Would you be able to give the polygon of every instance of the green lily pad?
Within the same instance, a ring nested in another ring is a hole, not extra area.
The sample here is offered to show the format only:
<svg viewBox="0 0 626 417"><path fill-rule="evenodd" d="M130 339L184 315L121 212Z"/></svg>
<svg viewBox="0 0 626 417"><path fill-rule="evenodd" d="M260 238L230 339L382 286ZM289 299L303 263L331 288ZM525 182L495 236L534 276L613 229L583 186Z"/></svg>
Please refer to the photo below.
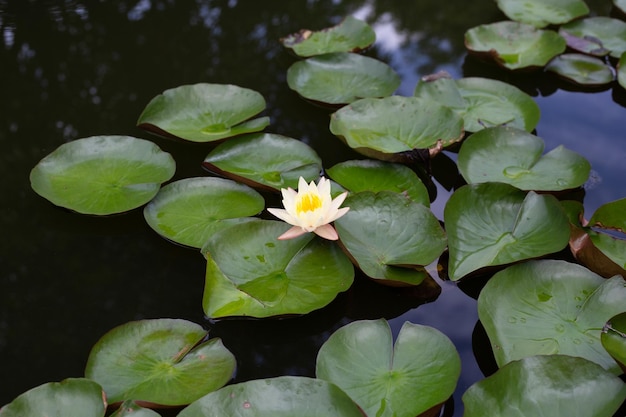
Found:
<svg viewBox="0 0 626 417"><path fill-rule="evenodd" d="M618 200L604 204L595 211L589 221L589 225L617 230L626 233L626 197Z"/></svg>
<svg viewBox="0 0 626 417"><path fill-rule="evenodd" d="M612 417L626 397L626 385L618 378L594 363L584 359L562 355L547 355L530 357L509 363L491 376L472 385L464 394L462 398L465 408L464 417L516 417L549 415L551 417Z"/></svg>
<svg viewBox="0 0 626 417"><path fill-rule="evenodd" d="M123 402L120 406L110 417L161 417L158 413L150 409L144 408L138 405L134 400L128 400Z"/></svg>
<svg viewBox="0 0 626 417"><path fill-rule="evenodd" d="M559 30L567 32L571 36L575 36L584 39L593 39L599 41L601 46L609 51L610 56L618 58L626 51L626 22L613 18L602 16L595 16L571 22L562 26Z"/></svg>
<svg viewBox="0 0 626 417"><path fill-rule="evenodd" d="M164 186L154 199L144 209L144 217L151 228L164 237L177 243L197 248L201 248L208 238L217 231L240 222L248 221L250 216L260 213L264 209L265 201L261 195L247 186L228 180L217 178L200 177L180 180Z"/></svg>
<svg viewBox="0 0 626 417"><path fill-rule="evenodd" d="M365 22L348 15L341 23L333 27L317 31L313 31L305 29L280 39L280 42L286 47L292 49L294 53L301 57L308 57L327 53L340 52L358 52L371 46L376 41L376 35L373 29Z"/></svg>
<svg viewBox="0 0 626 417"><path fill-rule="evenodd" d="M135 400L158 405L175 406L188 404L208 393L222 387L230 380L235 368L235 358L223 345L218 337L206 341L207 333L201 326L184 320L174 319L156 319L131 322L116 327L103 336L93 347L88 358L85 373L86 377L100 383L104 389L110 402L115 403L127 400Z"/></svg>
<svg viewBox="0 0 626 417"><path fill-rule="evenodd" d="M314 102L332 105L341 105L353 102L361 98L372 97L385 97L393 94L400 84L400 78L390 66L376 59L352 53L333 53L318 56L295 62L287 71L287 82L289 87L303 97Z"/></svg>
<svg viewBox="0 0 626 417"><path fill-rule="evenodd" d="M623 311L626 304L626 283L621 276L605 279L580 265L558 260L537 260L513 265L495 274L487 283L478 297L478 314L491 343L498 366L529 356L545 354L562 354L582 357L597 363L609 371L620 374L621 370L602 346L600 339L601 329L610 318Z"/></svg>
<svg viewBox="0 0 626 417"><path fill-rule="evenodd" d="M622 371L626 372L626 311L613 317L607 322L603 328L601 335L601 341L603 346L607 351L619 365Z"/></svg>
<svg viewBox="0 0 626 417"><path fill-rule="evenodd" d="M446 236L434 214L426 207L400 194L388 191L376 193L367 191L349 195L343 205L351 209L343 216L335 221L335 226L342 243L363 272L371 278L393 285L419 285L427 275L421 268L416 269L411 267L428 265L442 253L446 246Z"/></svg>
<svg viewBox="0 0 626 417"><path fill-rule="evenodd" d="M414 96L433 99L445 106L450 107L463 118L465 131L476 132L487 127L502 125L514 126L531 132L536 126L540 117L539 107L533 99L515 86L496 80L476 77L454 80L446 74L422 78L414 90Z"/></svg>
<svg viewBox="0 0 626 417"><path fill-rule="evenodd" d="M423 183L414 171L404 165L367 159L365 160L354 160L342 162L326 170L328 176L349 191L353 193L364 191L392 191L406 195L414 201L429 208L430 202L428 191Z"/></svg>
<svg viewBox="0 0 626 417"><path fill-rule="evenodd" d="M463 120L452 110L432 100L414 97L393 96L381 99L362 99L340 109L331 115L330 130L352 148L364 155L384 160L393 160L398 153L409 152L419 149L433 149L439 146L448 146L463 139Z"/></svg>
<svg viewBox="0 0 626 417"><path fill-rule="evenodd" d="M561 146L554 149L543 156L544 144L542 139L523 130L510 127L493 127L477 132L464 141L458 155L458 169L468 183L500 182L509 184L523 190L558 191L579 187L584 184L588 177L591 167L588 161L580 155Z"/></svg>
<svg viewBox="0 0 626 417"><path fill-rule="evenodd" d="M305 314L325 306L333 300L339 292L347 290L353 282L354 269L349 260L335 243L322 240L309 233L290 240L276 240L279 236L292 226L285 223L260 219L236 225L216 233L208 240L202 251L207 259L206 277L203 301L204 312L210 319L231 316L241 316L264 317L284 315Z"/></svg>
<svg viewBox="0 0 626 417"><path fill-rule="evenodd" d="M513 70L525 68L532 68L543 67L554 57L564 52L566 48L566 41L554 31L537 29L531 25L510 21L503 21L479 26L468 30L465 34L465 46L471 52L488 56L501 66Z"/></svg>
<svg viewBox="0 0 626 417"><path fill-rule="evenodd" d="M556 57L546 65L546 70L554 73L574 83L585 86L597 86L609 84L613 81L614 77L612 69L601 60L597 58L581 54L563 54Z"/></svg>
<svg viewBox="0 0 626 417"><path fill-rule="evenodd" d="M368 416L417 416L444 402L452 395L460 374L460 359L456 349L447 336L431 327L404 322L394 346L391 331L386 319L355 321L334 332L322 346L318 354L316 366L316 377L334 383L349 395Z"/></svg>
<svg viewBox="0 0 626 417"><path fill-rule="evenodd" d="M584 54L602 57L608 55L610 51L602 46L602 42L600 40L590 36L580 37L572 34L560 27L559 33L566 41L568 47Z"/></svg>
<svg viewBox="0 0 626 417"><path fill-rule="evenodd" d="M580 0L526 0L522 1L514 0L496 0L499 9L512 20L532 25L539 28L547 26L551 24L558 25L568 22L576 18L589 14L589 9L584 1Z"/></svg>
<svg viewBox="0 0 626 417"><path fill-rule="evenodd" d="M344 392L335 385L319 379L293 376L282 376L280 377L254 380L227 386L215 392L209 394L191 404L178 414L178 417L203 417L216 415L223 416L285 417L364 417L357 406Z"/></svg>
<svg viewBox="0 0 626 417"><path fill-rule="evenodd" d="M626 269L626 241L603 231L614 230L619 232L626 233L626 197L603 205L596 210L589 221L589 226L595 228L586 230L595 246L605 255L621 269L618 273L623 274Z"/></svg>
<svg viewBox="0 0 626 417"><path fill-rule="evenodd" d="M295 139L275 134L252 134L233 139L218 145L204 160L203 165L209 170L255 187L273 190L290 187L296 189L300 175L310 181L318 178L322 167L321 159L313 149L305 143Z"/></svg>
<svg viewBox="0 0 626 417"><path fill-rule="evenodd" d="M620 86L621 85L625 90L626 88L626 52L623 52L618 62L617 67L617 80Z"/></svg>
<svg viewBox="0 0 626 417"><path fill-rule="evenodd" d="M233 85L200 83L191 85L185 85L166 90L152 99L143 111L138 120L137 125L142 128L155 133L196 142L211 142L246 133L261 131L269 124L269 117L264 117L249 119L265 109L266 103L262 95L255 91Z"/></svg>
<svg viewBox="0 0 626 417"><path fill-rule="evenodd" d="M0 407L0 417L44 416L49 417L104 417L106 412L107 404L104 398L102 388L96 382L82 378L69 378L59 382L50 382L34 388L20 395L7 405Z"/></svg>
<svg viewBox="0 0 626 417"><path fill-rule="evenodd" d="M106 215L124 212L138 207L150 201L158 192L162 182L169 180L175 173L175 162L169 153L164 152L153 142L126 136L94 136L73 141L62 145L39 162L30 173L31 186L35 192L55 204L83 214Z"/></svg>
<svg viewBox="0 0 626 417"><path fill-rule="evenodd" d="M444 210L444 220L448 236L449 254L448 274L451 280L458 280L470 273L489 266L503 265L560 251L566 246L569 240L569 221L557 201L552 195L540 195L533 192L526 193L510 185L502 183L484 183L463 186L453 193L448 201Z"/></svg>

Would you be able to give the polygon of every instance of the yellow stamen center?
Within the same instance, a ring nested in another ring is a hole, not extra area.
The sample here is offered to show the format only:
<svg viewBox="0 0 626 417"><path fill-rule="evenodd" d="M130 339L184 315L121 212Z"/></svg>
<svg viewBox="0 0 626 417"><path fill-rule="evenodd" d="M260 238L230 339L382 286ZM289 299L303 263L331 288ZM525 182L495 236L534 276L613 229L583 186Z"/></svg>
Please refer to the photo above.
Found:
<svg viewBox="0 0 626 417"><path fill-rule="evenodd" d="M298 200L296 204L296 212L299 214L303 212L312 211L316 210L322 206L322 201L319 196L315 194L307 193Z"/></svg>

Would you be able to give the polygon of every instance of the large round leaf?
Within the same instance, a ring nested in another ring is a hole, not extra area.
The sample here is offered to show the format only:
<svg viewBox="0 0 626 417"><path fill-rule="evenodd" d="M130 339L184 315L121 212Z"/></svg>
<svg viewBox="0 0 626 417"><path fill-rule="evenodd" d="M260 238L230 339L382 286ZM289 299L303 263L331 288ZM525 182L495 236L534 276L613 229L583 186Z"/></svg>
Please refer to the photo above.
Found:
<svg viewBox="0 0 626 417"><path fill-rule="evenodd" d="M554 73L574 83L585 86L596 86L609 84L613 81L614 77L612 69L600 59L586 55L585 54L563 54L554 58L546 67L546 70Z"/></svg>
<svg viewBox="0 0 626 417"><path fill-rule="evenodd" d="M250 220L246 216L252 216L263 210L265 202L262 196L252 189L244 185L228 180L217 178L200 177L180 180L164 186L154 199L144 209L144 216L149 226L162 236L175 242L192 247L201 248L208 238L217 231L243 221Z"/></svg>
<svg viewBox="0 0 626 417"><path fill-rule="evenodd" d="M458 169L468 183L499 182L510 184L522 190L558 191L578 187L584 184L588 177L591 168L589 162L580 155L561 146L543 155L544 143L542 139L523 130L510 127L494 127L483 130L472 135L463 143L458 156Z"/></svg>
<svg viewBox="0 0 626 417"><path fill-rule="evenodd" d="M287 71L287 82L289 87L305 98L316 102L334 105L342 105L366 97L385 97L391 95L399 87L400 79L393 69L383 62L372 58L352 53L333 53L318 56L295 62Z"/></svg>
<svg viewBox="0 0 626 417"><path fill-rule="evenodd" d="M618 19L602 16L595 16L571 22L560 27L560 31L564 31L569 35L584 39L594 39L600 41L600 46L609 51L610 57L619 58L626 50L626 22Z"/></svg>
<svg viewBox="0 0 626 417"><path fill-rule="evenodd" d="M235 369L235 359L218 338L206 340L207 333L201 326L184 320L172 319L156 319L130 322L117 327L105 334L93 347L88 358L85 375L103 386L110 403L134 400L161 405L185 405L212 391L219 389L229 381Z"/></svg>
<svg viewBox="0 0 626 417"><path fill-rule="evenodd" d="M339 25L318 31L313 31L305 29L280 39L280 42L286 47L292 49L295 54L302 57L307 57L335 52L356 52L365 49L375 42L376 35L372 28L364 21L348 16Z"/></svg>
<svg viewBox="0 0 626 417"><path fill-rule="evenodd" d="M282 377L254 380L228 386L207 395L186 407L177 417L233 416L272 417L364 417L355 403L340 389L335 385L322 380L304 377L289 376Z"/></svg>
<svg viewBox="0 0 626 417"><path fill-rule="evenodd" d="M212 236L202 250L207 259L206 277L203 301L204 311L208 317L245 316L262 317L297 314L305 314L325 306L333 300L339 292L347 290L353 282L354 270L349 260L333 242L325 241L309 233L290 240L277 240L290 226L283 222L263 220L255 220L220 231Z"/></svg>
<svg viewBox="0 0 626 417"><path fill-rule="evenodd" d="M160 415L154 411L150 409L139 406L135 401L131 400L127 400L121 404L119 408L114 413L109 416L112 417L160 417Z"/></svg>
<svg viewBox="0 0 626 417"><path fill-rule="evenodd" d="M465 34L465 45L472 52L488 55L503 67L514 70L523 68L542 67L554 57L565 51L566 47L566 41L554 31L548 30L540 30L528 24L510 21L503 21L490 24L481 25L468 30Z"/></svg>
<svg viewBox="0 0 626 417"><path fill-rule="evenodd" d="M251 185L274 190L289 187L296 189L300 175L309 181L318 178L322 165L321 160L315 151L305 143L295 139L275 134L253 134L233 139L219 145L205 158L203 165L210 170Z"/></svg>
<svg viewBox="0 0 626 417"><path fill-rule="evenodd" d="M33 190L56 205L84 214L105 215L123 212L136 208L150 201L158 193L161 183L171 179L175 171L175 163L171 155L163 151L151 141L125 136L94 136L73 141L62 145L39 162L30 173L30 180Z"/></svg>
<svg viewBox="0 0 626 417"><path fill-rule="evenodd" d="M569 223L557 200L549 195L541 195L531 192L527 194L507 184L501 183L484 183L463 186L450 197L444 210L444 219L448 236L449 252L448 276L453 280L457 280L470 273L487 266L503 265L556 252L564 248L569 240Z"/></svg>
<svg viewBox="0 0 626 417"><path fill-rule="evenodd" d="M521 128L531 132L536 126L540 117L539 107L533 99L515 86L496 80L476 77L454 80L445 74L440 76L425 77L417 85L414 92L415 96L429 98L435 100L457 112L464 119L464 129L469 132L475 132L491 126L505 125Z"/></svg>
<svg viewBox="0 0 626 417"><path fill-rule="evenodd" d="M426 207L400 194L387 191L382 191L378 193L362 192L350 195L343 204L351 209L334 223L342 243L363 272L371 278L394 285L419 285L426 276L423 270L410 267L428 265L442 253L446 245L446 236L434 214Z"/></svg>
<svg viewBox="0 0 626 417"><path fill-rule="evenodd" d="M375 192L388 190L404 194L416 202L428 207L430 203L428 191L425 186L414 171L404 165L368 159L364 160L353 160L340 163L326 170L329 177L351 192L371 191Z"/></svg>
<svg viewBox="0 0 626 417"><path fill-rule="evenodd" d="M346 142L348 146L365 155L387 160L394 159L394 154L416 150L435 148L439 144L446 146L463 139L463 120L452 110L432 100L413 97L393 96L381 99L362 99L340 109L331 116L330 129L332 133Z"/></svg>
<svg viewBox="0 0 626 417"><path fill-rule="evenodd" d="M562 417L612 417L626 397L626 385L617 377L607 372L599 366L584 359L562 355L547 355L530 357L509 363L491 376L472 385L462 397L465 408L464 417L516 417L539 416Z"/></svg>
<svg viewBox="0 0 626 417"><path fill-rule="evenodd" d="M156 133L196 142L210 142L245 133L261 131L269 124L269 117L264 117L247 120L265 109L266 105L265 100L262 95L255 91L233 85L200 83L192 85L185 85L166 90L152 99L143 111L138 120L137 126Z"/></svg>
<svg viewBox="0 0 626 417"><path fill-rule="evenodd" d="M607 322L603 328L601 336L601 341L603 346L619 365L624 372L626 372L626 311L613 317Z"/></svg>
<svg viewBox="0 0 626 417"><path fill-rule="evenodd" d="M605 279L581 266L557 260L539 260L513 265L495 274L482 290L478 299L478 314L493 347L496 361L500 367L511 361L538 354L563 354L583 357L599 364L606 369L618 374L622 371L603 348L600 339L601 329L610 318L623 311L626 304L626 283L621 276Z"/></svg>
<svg viewBox="0 0 626 417"><path fill-rule="evenodd" d="M589 9L583 0L526 0L522 1L516 0L497 0L497 4L500 10L504 12L510 19L532 25L540 28L552 24L556 25L566 23L574 19L589 14Z"/></svg>
<svg viewBox="0 0 626 417"><path fill-rule="evenodd" d="M454 391L460 372L460 359L455 347L446 335L431 327L413 324L409 322L404 323L393 347L391 330L384 319L372 321L359 321L348 324L333 333L320 349L317 359L316 370L316 377L336 384L354 400L368 416L384 416L413 417L421 414L446 401Z"/></svg>
<svg viewBox="0 0 626 417"><path fill-rule="evenodd" d="M56 417L104 417L107 406L102 389L96 382L82 378L70 378L59 382L47 383L34 388L20 395L7 405L0 407L0 417L33 417L37 416Z"/></svg>

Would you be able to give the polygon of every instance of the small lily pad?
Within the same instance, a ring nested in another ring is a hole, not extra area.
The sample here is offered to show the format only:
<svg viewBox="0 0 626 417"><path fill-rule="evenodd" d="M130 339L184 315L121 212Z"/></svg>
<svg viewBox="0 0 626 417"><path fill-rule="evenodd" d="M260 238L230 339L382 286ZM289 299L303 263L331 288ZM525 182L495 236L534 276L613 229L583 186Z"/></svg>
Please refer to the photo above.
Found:
<svg viewBox="0 0 626 417"><path fill-rule="evenodd" d="M571 22L562 26L560 30L565 31L569 34L584 39L593 39L599 41L601 46L609 51L610 57L619 58L626 50L626 22L618 19L602 16L595 16Z"/></svg>
<svg viewBox="0 0 626 417"><path fill-rule="evenodd" d="M313 31L305 29L280 39L280 42L286 47L292 49L295 54L302 57L308 57L327 53L340 52L358 52L367 48L374 43L376 39L376 35L373 29L364 21L348 16L339 25L318 31Z"/></svg>
<svg viewBox="0 0 626 417"><path fill-rule="evenodd" d="M497 0L497 4L500 10L510 18L510 19L532 25L539 28L547 26L551 24L558 25L568 22L576 18L589 14L589 9L585 2L581 0L526 0L522 1L516 0Z"/></svg>
<svg viewBox="0 0 626 417"><path fill-rule="evenodd" d="M604 204L597 209L589 220L590 225L600 227L617 230L626 233L626 198L620 199Z"/></svg>
<svg viewBox="0 0 626 417"><path fill-rule="evenodd" d="M207 169L252 186L272 190L278 190L289 187L296 189L300 175L308 181L318 178L322 167L321 159L313 149L305 143L295 139L277 134L261 133L247 135L232 139L217 146L205 159L203 164Z"/></svg>
<svg viewBox="0 0 626 417"><path fill-rule="evenodd" d="M265 109L266 103L262 95L255 91L234 85L201 83L190 85L185 85L166 90L152 99L143 111L138 120L137 125L142 128L155 133L196 142L211 142L246 133L261 131L269 124L269 117L264 117L249 119Z"/></svg>
<svg viewBox="0 0 626 417"><path fill-rule="evenodd" d="M538 29L531 25L510 21L503 21L479 26L468 30L465 34L465 45L470 52L488 56L501 66L513 70L525 68L534 68L543 67L554 57L564 52L566 48L566 41L554 31Z"/></svg>
<svg viewBox="0 0 626 417"><path fill-rule="evenodd" d="M529 356L544 354L563 354L582 357L597 363L611 372L619 375L622 371L602 346L600 339L602 328L611 317L624 311L626 304L626 283L620 275L607 280L580 265L557 260L537 260L513 265L495 274L487 283L478 297L478 314L490 340L498 366Z"/></svg>
<svg viewBox="0 0 626 417"><path fill-rule="evenodd" d="M626 52L623 52L618 62L617 67L617 78L618 84L622 86L622 88L626 89Z"/></svg>
<svg viewBox="0 0 626 417"><path fill-rule="evenodd" d="M120 406L110 417L161 417L158 413L150 409L139 406L134 400L128 400L123 402Z"/></svg>
<svg viewBox="0 0 626 417"><path fill-rule="evenodd" d="M30 173L30 180L33 190L54 204L83 214L106 215L124 212L138 207L150 201L158 192L162 183L170 179L175 173L175 162L169 153L164 152L153 142L126 136L94 136L73 141L62 145L39 162Z"/></svg>
<svg viewBox="0 0 626 417"><path fill-rule="evenodd" d="M361 98L372 97L386 97L394 93L400 84L400 79L396 72L387 64L376 59L352 53L333 53L318 56L295 62L287 71L287 82L290 88L305 98L314 102L332 105L341 105L353 102Z"/></svg>
<svg viewBox="0 0 626 417"><path fill-rule="evenodd" d="M591 168L589 162L580 155L561 146L556 148L544 155L544 143L542 139L523 130L509 127L494 127L477 132L464 141L458 155L458 164L459 170L468 183L498 182L507 183L523 190L559 191L578 187L584 184L588 177Z"/></svg>
<svg viewBox="0 0 626 417"><path fill-rule="evenodd" d="M316 377L334 383L348 394L368 416L417 416L442 404L452 395L460 374L460 359L455 347L447 336L431 327L405 322L401 328L394 347L390 327L384 319L369 321L359 321L351 323L334 332L319 350L316 366Z"/></svg>
<svg viewBox="0 0 626 417"><path fill-rule="evenodd" d="M599 86L608 84L612 82L614 78L612 69L601 60L597 58L581 54L563 54L556 57L546 65L546 70L554 73L574 83L585 86Z"/></svg>
<svg viewBox="0 0 626 417"><path fill-rule="evenodd" d="M602 41L591 36L580 37L569 33L566 29L560 28L559 33L566 41L568 47L584 54L602 57L608 55L610 51L602 46Z"/></svg>
<svg viewBox="0 0 626 417"><path fill-rule="evenodd" d="M622 371L626 372L626 311L613 317L607 322L603 328L601 336L601 341L603 346L607 351L619 365Z"/></svg>
<svg viewBox="0 0 626 417"><path fill-rule="evenodd" d="M88 359L85 372L86 377L100 383L106 392L108 400L112 403L134 400L165 406L173 406L186 405L208 393L224 386L231 378L235 368L235 358L223 345L219 338L207 339L207 333L201 326L184 320L174 319L155 319L130 322L117 327L105 334L93 347Z"/></svg>
<svg viewBox="0 0 626 417"><path fill-rule="evenodd" d="M180 180L164 186L154 199L144 209L144 216L150 227L162 236L177 243L197 248L201 248L208 238L217 231L237 223L250 220L249 216L257 214L263 210L265 203L264 198L254 190L245 185L228 180L217 178L207 178L200 177Z"/></svg>

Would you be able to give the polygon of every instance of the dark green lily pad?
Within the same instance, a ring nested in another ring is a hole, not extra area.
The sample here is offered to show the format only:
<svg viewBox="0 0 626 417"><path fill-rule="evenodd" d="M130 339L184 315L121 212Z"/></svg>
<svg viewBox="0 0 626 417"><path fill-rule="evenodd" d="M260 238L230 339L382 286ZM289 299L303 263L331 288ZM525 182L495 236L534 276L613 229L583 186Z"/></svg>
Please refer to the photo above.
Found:
<svg viewBox="0 0 626 417"><path fill-rule="evenodd" d="M275 134L264 133L266 134L252 134L233 139L218 145L204 160L203 165L209 170L255 187L273 190L290 187L296 189L300 175L310 181L318 178L322 167L321 159L313 149L305 143L295 139Z"/></svg>
<svg viewBox="0 0 626 417"><path fill-rule="evenodd" d="M437 101L443 105L451 108L463 118L465 131L475 132L491 126L506 125L521 128L531 132L536 126L540 117L539 107L533 99L515 86L496 80L476 77L454 80L446 74L422 78L414 90L414 96L429 98Z"/></svg>
<svg viewBox="0 0 626 417"><path fill-rule="evenodd" d="M342 243L363 272L372 278L391 285L419 285L427 274L420 268L416 269L411 267L428 265L442 253L446 246L446 236L434 214L426 207L398 193L383 191L376 193L366 191L349 195L343 205L351 209L342 217L335 221L335 226Z"/></svg>
<svg viewBox="0 0 626 417"><path fill-rule="evenodd" d="M292 49L295 54L302 57L308 57L327 53L340 52L358 52L367 48L374 43L376 39L376 35L373 29L364 21L348 16L339 25L318 31L313 31L305 29L280 39L280 42L286 47Z"/></svg>
<svg viewBox="0 0 626 417"><path fill-rule="evenodd" d="M612 417L626 397L626 385L617 377L606 371L596 364L585 359L561 355L547 355L530 357L509 363L491 376L472 385L464 394L462 398L465 408L464 417L513 417L549 415L551 417Z"/></svg>
<svg viewBox="0 0 626 417"><path fill-rule="evenodd" d="M114 328L102 337L93 347L88 359L85 372L86 377L100 383L106 392L109 402L114 403L130 400L135 400L157 405L172 406L185 405L223 386L230 380L235 368L235 358L223 345L219 338L207 339L207 331L197 324L177 319L156 319L130 322Z"/></svg>
<svg viewBox="0 0 626 417"><path fill-rule="evenodd" d="M600 227L617 230L626 233L626 197L618 200L604 204L595 211L589 221L590 225Z"/></svg>
<svg viewBox="0 0 626 417"><path fill-rule="evenodd" d="M621 85L625 90L626 88L626 52L623 52L618 62L617 67L617 80L620 86Z"/></svg>
<svg viewBox="0 0 626 417"><path fill-rule="evenodd" d="M546 65L546 70L554 73L574 83L585 86L597 86L609 84L613 81L614 77L612 69L601 60L597 58L581 54L563 54L556 57Z"/></svg>
<svg viewBox="0 0 626 417"><path fill-rule="evenodd" d="M619 365L623 372L626 372L626 311L613 317L607 322L603 328L601 336L601 341L603 346L607 351Z"/></svg>
<svg viewBox="0 0 626 417"><path fill-rule="evenodd" d="M0 408L0 417L33 417L37 416L56 417L104 417L107 406L102 389L96 382L82 378L69 378L59 382L50 382L34 388L20 395L10 403Z"/></svg>
<svg viewBox="0 0 626 417"><path fill-rule="evenodd" d="M603 205L596 210L589 221L589 226L595 229L587 230L594 245L612 261L619 266L622 270L626 269L626 240L617 237L606 233L602 233L602 229L609 230L614 230L622 233L626 233L626 197Z"/></svg>
<svg viewBox="0 0 626 417"><path fill-rule="evenodd" d="M532 25L539 28L547 26L551 24L558 25L568 22L576 18L589 14L589 9L583 0L526 0L522 1L514 0L497 0L497 4L500 10L512 20Z"/></svg>
<svg viewBox="0 0 626 417"><path fill-rule="evenodd" d="M295 62L287 71L287 82L290 88L306 99L319 103L334 105L341 105L353 102L361 98L372 97L385 97L393 94L400 84L400 78L390 66L376 59L352 53L333 53L318 56Z"/></svg>
<svg viewBox="0 0 626 417"><path fill-rule="evenodd" d="M394 160L398 153L412 152L417 149L433 149L439 146L448 146L463 139L463 120L452 110L432 100L414 97L393 96L381 99L362 99L340 109L331 115L330 130L352 148L364 155L384 160Z"/></svg>
<svg viewBox="0 0 626 417"><path fill-rule="evenodd" d="M304 314L323 307L332 301L338 293L347 290L353 282L354 269L349 260L334 242L326 241L310 233L288 240L276 239L292 226L282 222L265 220L255 220L236 225L216 233L208 240L202 251L207 259L206 277L203 301L204 313L211 318L220 318L230 316L268 317L272 316Z"/></svg>
<svg viewBox="0 0 626 417"><path fill-rule="evenodd" d="M479 26L468 30L465 34L465 45L469 51L483 55L487 55L501 66L513 70L525 68L534 68L543 67L554 57L564 52L566 48L566 41L554 31L537 29L531 25L510 21L503 21Z"/></svg>
<svg viewBox="0 0 626 417"><path fill-rule="evenodd" d="M259 193L245 185L239 184L233 181L217 178L200 177L180 180L164 186L154 199L144 209L144 216L150 227L162 236L177 243L197 248L201 248L208 238L217 231L240 222L248 221L250 216L260 213L265 205L265 200Z"/></svg>
<svg viewBox="0 0 626 417"><path fill-rule="evenodd" d="M364 417L355 403L340 389L335 385L319 379L293 376L282 376L280 377L254 380L227 386L202 398L191 404L178 414L178 417L203 417L216 415L223 416L286 417Z"/></svg>
<svg viewBox="0 0 626 417"><path fill-rule="evenodd" d="M185 85L166 90L152 99L143 111L138 120L137 125L142 128L155 133L196 142L211 142L246 133L261 131L269 124L269 117L264 117L249 119L265 109L266 103L262 95L255 91L233 85L200 83L191 85Z"/></svg>
<svg viewBox="0 0 626 417"><path fill-rule="evenodd" d="M414 201L429 208L430 202L428 191L425 186L414 171L404 165L367 159L365 160L354 160L342 162L326 170L328 176L349 191L353 193L364 191L392 191L406 195Z"/></svg>
<svg viewBox="0 0 626 417"><path fill-rule="evenodd" d="M120 406L110 417L161 417L158 413L150 409L139 406L134 400L128 400L123 402Z"/></svg>
<svg viewBox="0 0 626 417"><path fill-rule="evenodd" d="M559 191L578 187L584 184L588 177L591 167L588 161L580 155L561 146L554 149L543 156L544 144L542 139L523 130L510 127L494 127L477 132L464 141L458 155L458 169L468 183L498 182L507 183L523 190Z"/></svg>
<svg viewBox="0 0 626 417"><path fill-rule="evenodd" d="M470 273L485 267L503 265L560 251L568 244L570 231L568 220L556 199L550 195L540 195L533 192L526 193L510 185L502 183L484 183L463 186L453 193L448 201L444 210L444 220L448 236L449 254L448 274L451 280L458 280Z"/></svg>
<svg viewBox="0 0 626 417"><path fill-rule="evenodd" d="M620 374L621 370L603 347L600 340L601 330L607 321L616 314L623 312L626 305L626 281L619 275L607 280L580 265L557 260L537 260L513 265L495 274L487 283L478 297L478 314L492 345L496 361L499 366L529 356L545 354L563 354L582 357L597 363L613 373Z"/></svg>
<svg viewBox="0 0 626 417"><path fill-rule="evenodd" d="M316 366L316 377L334 383L348 394L368 416L417 416L443 403L452 395L460 374L460 359L455 347L447 336L431 327L405 322L398 335L394 347L390 328L385 319L368 321L357 321L349 324L334 332L322 346L318 354Z"/></svg>
<svg viewBox="0 0 626 417"><path fill-rule="evenodd" d="M31 186L35 192L55 204L83 214L106 215L124 212L138 207L150 201L158 192L162 182L169 180L175 173L175 162L169 153L164 152L153 142L126 136L94 136L73 141L62 145L39 162L30 173Z"/></svg>
<svg viewBox="0 0 626 417"><path fill-rule="evenodd" d="M609 51L610 56L618 58L626 51L626 22L613 18L602 16L594 16L568 23L562 26L560 30L565 31L569 34L584 39L593 39L599 41L601 46Z"/></svg>

